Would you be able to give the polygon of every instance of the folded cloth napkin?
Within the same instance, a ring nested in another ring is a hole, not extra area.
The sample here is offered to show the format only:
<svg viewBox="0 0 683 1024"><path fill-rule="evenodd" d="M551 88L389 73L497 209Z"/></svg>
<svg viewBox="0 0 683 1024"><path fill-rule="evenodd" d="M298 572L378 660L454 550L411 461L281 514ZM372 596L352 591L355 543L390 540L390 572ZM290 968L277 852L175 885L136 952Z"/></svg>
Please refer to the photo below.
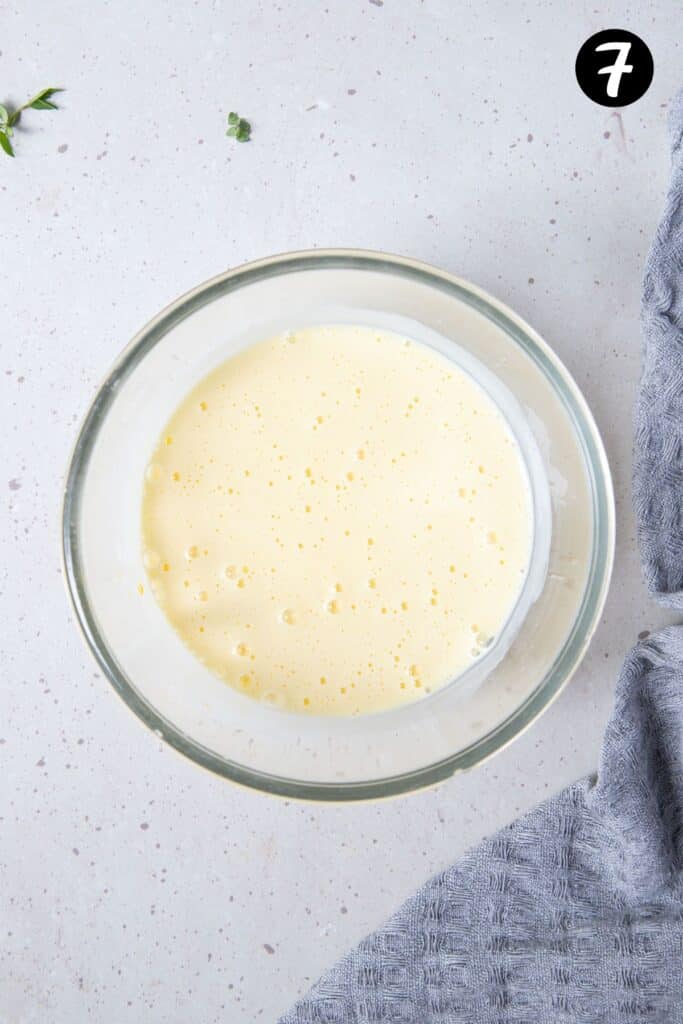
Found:
<svg viewBox="0 0 683 1024"><path fill-rule="evenodd" d="M683 625L650 635L628 654L618 680L614 711L606 732L597 777L576 783L479 846L462 861L431 880L386 923L325 975L305 998L281 1018L280 1024L521 1024L683 1022ZM665 211L648 259L643 302L644 372L635 412L634 495L645 574L650 590L667 605L683 608L683 93L670 113L674 173Z"/></svg>

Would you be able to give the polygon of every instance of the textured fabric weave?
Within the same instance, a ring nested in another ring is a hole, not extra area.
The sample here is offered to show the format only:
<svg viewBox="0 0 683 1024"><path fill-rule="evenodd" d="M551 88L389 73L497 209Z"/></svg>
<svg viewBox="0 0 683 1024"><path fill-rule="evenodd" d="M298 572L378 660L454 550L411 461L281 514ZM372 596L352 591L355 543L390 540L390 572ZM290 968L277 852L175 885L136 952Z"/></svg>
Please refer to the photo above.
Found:
<svg viewBox="0 0 683 1024"><path fill-rule="evenodd" d="M459 863L430 881L381 929L369 937L317 983L311 993L281 1019L281 1024L578 1024L633 1024L641 1022L683 1023L683 627L671 627L649 637L629 652L619 677L614 711L606 732L597 778L578 782L482 844ZM647 263L643 304L644 372L636 410L634 457L634 497L645 576L651 592L667 605L683 609L683 93L671 114L673 165L671 192Z"/></svg>

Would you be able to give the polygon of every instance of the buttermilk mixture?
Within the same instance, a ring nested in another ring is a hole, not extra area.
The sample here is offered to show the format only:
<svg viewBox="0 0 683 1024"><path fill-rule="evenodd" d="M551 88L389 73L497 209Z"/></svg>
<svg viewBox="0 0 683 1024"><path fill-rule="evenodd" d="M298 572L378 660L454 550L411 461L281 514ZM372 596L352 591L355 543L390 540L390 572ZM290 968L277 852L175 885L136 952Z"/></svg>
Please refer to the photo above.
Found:
<svg viewBox="0 0 683 1024"><path fill-rule="evenodd" d="M342 325L305 328L266 340L227 360L192 390L169 421L147 467L142 512L143 560L157 602L181 639L207 667L243 694L279 707L312 714L361 714L405 704L441 687L481 657L506 622L520 592L529 562L533 524L528 480L518 446L498 408L474 380L434 350L395 334L367 327Z"/></svg>

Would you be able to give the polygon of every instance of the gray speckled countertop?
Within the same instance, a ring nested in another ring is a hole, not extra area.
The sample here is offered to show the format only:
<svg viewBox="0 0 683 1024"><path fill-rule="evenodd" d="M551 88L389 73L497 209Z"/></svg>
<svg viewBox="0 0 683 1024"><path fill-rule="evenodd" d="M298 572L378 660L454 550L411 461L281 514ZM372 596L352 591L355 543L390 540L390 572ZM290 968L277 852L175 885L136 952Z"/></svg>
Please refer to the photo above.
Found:
<svg viewBox="0 0 683 1024"><path fill-rule="evenodd" d="M569 17L567 3L433 0L290 0L280 3L195 0L194 4L26 0L2 5L2 99L20 100L46 85L65 85L58 113L29 112L12 161L0 153L0 220L3 234L2 459L0 765L0 1004L3 1023L272 1021L328 965L427 878L472 844L564 784L594 768L618 664L638 633L667 620L647 599L640 578L629 499L631 406L639 365L638 311L641 269L666 182L665 108L680 80L679 4L665 0L647 15L640 4L610 4ZM604 617L585 661L568 689L534 728L485 767L421 795L378 804L323 807L275 801L214 779L164 746L129 713L100 675L74 628L61 577L58 533L62 475L78 422L112 359L142 323L178 294L227 267L273 252L313 246L359 246L417 256L468 277L512 305L544 334L577 378L604 434L617 492L618 536L615 574ZM574 54L588 35L615 24L643 35L655 55L655 79L646 97L620 114L590 104L573 81ZM232 107L253 120L253 142L241 146L224 137L224 117Z"/></svg>

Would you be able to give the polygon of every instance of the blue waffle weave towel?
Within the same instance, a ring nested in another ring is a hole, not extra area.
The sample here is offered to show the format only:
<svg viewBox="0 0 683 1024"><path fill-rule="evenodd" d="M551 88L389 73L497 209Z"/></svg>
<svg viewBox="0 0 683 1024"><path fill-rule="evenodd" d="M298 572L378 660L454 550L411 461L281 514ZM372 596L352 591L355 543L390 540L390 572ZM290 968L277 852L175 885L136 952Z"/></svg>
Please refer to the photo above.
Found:
<svg viewBox="0 0 683 1024"><path fill-rule="evenodd" d="M430 881L378 931L370 936L319 981L309 994L281 1019L280 1024L572 1024L626 1024L683 1021L683 625L651 635L628 653L618 681L614 711L606 732L597 777L578 782L476 848L466 858ZM683 607L683 93L673 105L670 122L673 159L671 188L646 268L643 305L644 369L635 416L634 497L645 577L652 593L669 607Z"/></svg>

